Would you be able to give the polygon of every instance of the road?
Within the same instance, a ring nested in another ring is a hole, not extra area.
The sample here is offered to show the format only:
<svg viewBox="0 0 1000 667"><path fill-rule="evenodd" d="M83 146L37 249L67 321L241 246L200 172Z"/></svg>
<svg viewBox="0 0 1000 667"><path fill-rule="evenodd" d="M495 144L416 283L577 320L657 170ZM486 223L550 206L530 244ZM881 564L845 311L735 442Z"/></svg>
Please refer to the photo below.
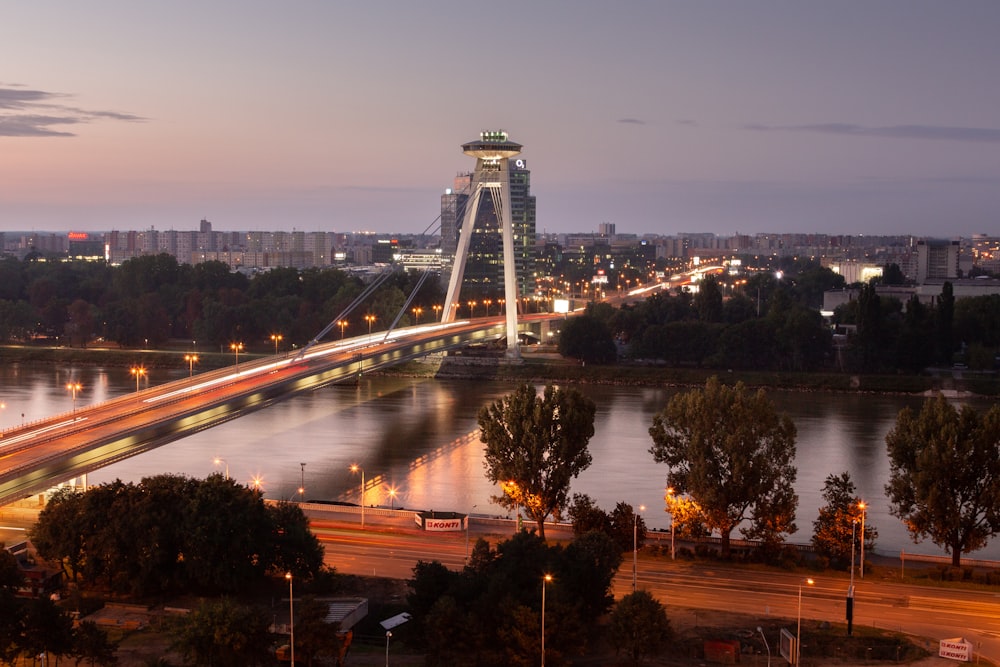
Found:
<svg viewBox="0 0 1000 667"><path fill-rule="evenodd" d="M814 585L804 583L805 574L760 568L738 568L712 562L676 560L643 552L639 554L637 586L650 591L669 608L671 604L687 608L745 613L761 621L774 617L790 619L789 629L794 631L801 585L801 619L845 623L846 593L850 582L845 573L816 573ZM969 639L983 657L1000 662L1000 593L903 584L869 578L855 580L855 627L870 626L937 640L958 637ZM422 533L408 512L397 512L397 517L375 516L369 511L364 531L354 508L336 511L307 510L314 530L326 549L326 562L342 573L408 579L417 560L438 560L451 569L459 569L465 563L466 533ZM472 518L469 535L470 548L481 535L494 545L512 533L512 522ZM613 584L616 598L632 591L632 570L628 555ZM569 539L568 531L545 527L548 539Z"/></svg>

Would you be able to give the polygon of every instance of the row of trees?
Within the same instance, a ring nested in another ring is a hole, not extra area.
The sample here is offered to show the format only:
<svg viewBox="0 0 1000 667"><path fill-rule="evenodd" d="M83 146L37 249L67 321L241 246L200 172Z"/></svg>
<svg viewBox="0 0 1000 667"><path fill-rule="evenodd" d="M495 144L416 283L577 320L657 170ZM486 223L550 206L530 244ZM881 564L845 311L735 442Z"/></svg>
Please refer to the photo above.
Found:
<svg viewBox="0 0 1000 667"><path fill-rule="evenodd" d="M584 655L599 640L597 619L610 611L609 639L615 647L636 659L659 651L670 637L670 626L663 606L645 591L627 596L615 605L610 583L622 561L621 551L611 538L599 531L586 532L565 546L549 546L537 533L521 531L510 540L500 542L494 550L483 538L477 542L466 567L458 572L449 570L439 562L420 562L414 569L408 600L413 619L407 635L425 652L427 665L529 665L541 652L543 627L546 664L567 665L573 656ZM546 605L543 624L542 602Z"/></svg>
<svg viewBox="0 0 1000 667"><path fill-rule="evenodd" d="M306 343L346 309L366 287L361 279L336 269L307 269L279 268L250 277L230 271L225 263L179 264L173 256L163 254L134 258L115 268L102 263L20 261L10 257L0 261L0 342L18 342L41 336L60 339L73 346L83 346L98 337L125 347L158 346L172 338L220 345L235 341L263 345L277 332L288 345ZM398 271L382 284L365 305L366 311L345 318L344 334L361 334L369 329L363 314L373 315L384 327L391 323L417 285L419 275ZM419 311L431 315L431 305L442 301L442 291L436 281L426 281L416 295L404 322L412 323Z"/></svg>
<svg viewBox="0 0 1000 667"><path fill-rule="evenodd" d="M628 359L659 360L671 365L750 370L810 371L824 369L858 372L919 372L930 365L951 365L957 354L973 369L993 369L1000 346L1000 294L955 300L952 285L946 282L934 305L925 305L915 295L905 303L896 298L877 295L875 283L862 285L859 298L836 308L831 323L855 327L844 349L836 355L830 325L821 318L815 295L822 297L822 290L843 287L843 279L827 269L799 267L803 273L786 275L780 282L768 273L752 277L743 291L724 297L719 284L711 275L700 282L698 292L657 293L638 304L615 308L606 304L590 303L585 314L568 320L560 338L560 353L592 363L612 363L619 357L615 342L621 344Z"/></svg>
<svg viewBox="0 0 1000 667"><path fill-rule="evenodd" d="M297 577L314 578L323 568L323 551L299 506L287 503L265 504L259 492L216 474L201 481L171 474L145 478L137 484L116 481L81 492L68 487L54 493L29 534L41 557L62 563L74 580L80 577L92 584L103 584L116 593L140 596L168 593L209 592L232 593L260 583L269 575L290 572Z"/></svg>
<svg viewBox="0 0 1000 667"><path fill-rule="evenodd" d="M777 551L786 536L796 531L795 456L796 427L786 415L780 414L762 390L752 392L742 382L729 387L712 376L703 387L675 394L662 411L655 415L649 432L654 444L649 449L655 461L667 464L668 508L681 534L697 536L718 532L724 557L730 554L732 531L762 542L766 550ZM968 405L958 409L940 397L927 400L918 415L905 408L886 438L892 471L886 489L892 513L903 521L914 540L928 539L951 554L956 567L963 553L983 548L1000 528L1000 405L982 414ZM606 516L586 497L576 496L572 507L567 504L570 481L590 464L589 446L596 406L576 389L547 386L541 397L527 384L480 410L479 421L487 477L504 491L495 501L509 508L521 508L537 523L539 535L544 538L544 520L568 507L573 520L620 537L626 521L637 521L631 506L621 505ZM816 551L843 567L854 545L849 534L871 546L878 532L871 524L854 533L862 508L849 472L827 478L823 493L827 503L814 524Z"/></svg>

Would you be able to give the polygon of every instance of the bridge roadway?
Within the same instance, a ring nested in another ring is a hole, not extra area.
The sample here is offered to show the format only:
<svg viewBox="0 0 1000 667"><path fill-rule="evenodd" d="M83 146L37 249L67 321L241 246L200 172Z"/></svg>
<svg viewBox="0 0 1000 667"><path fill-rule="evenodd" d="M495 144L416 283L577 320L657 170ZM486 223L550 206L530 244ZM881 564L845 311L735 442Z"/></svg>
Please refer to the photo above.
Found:
<svg viewBox="0 0 1000 667"><path fill-rule="evenodd" d="M312 346L305 351L271 356L160 385L5 432L0 439L0 505L11 503L92 471L263 408L289 397L351 378L368 371L474 343L496 339L505 333L503 318L495 317L401 328L388 334L382 332ZM518 318L526 326L564 316L544 314Z"/></svg>

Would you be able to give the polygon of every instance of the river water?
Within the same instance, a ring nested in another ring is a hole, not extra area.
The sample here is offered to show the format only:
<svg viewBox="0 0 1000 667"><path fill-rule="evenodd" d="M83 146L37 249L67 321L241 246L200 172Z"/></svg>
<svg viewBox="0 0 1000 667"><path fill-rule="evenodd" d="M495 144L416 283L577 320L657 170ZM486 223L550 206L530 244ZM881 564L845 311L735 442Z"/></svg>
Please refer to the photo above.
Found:
<svg viewBox="0 0 1000 667"><path fill-rule="evenodd" d="M305 498L359 502L361 478L349 468L357 463L365 472L365 504L497 515L509 514L490 500L499 490L485 479L476 420L479 408L513 390L512 385L492 382L379 377L364 377L360 384L330 387L286 401L90 474L89 484L121 479L128 482L164 472L200 477L224 471L243 483L259 478L266 497L294 499L303 485ZM799 509L797 515L798 532L789 537L792 542L808 543L820 504L823 483L828 475L849 471L859 494L871 504L866 520L879 530L876 552L895 556L901 551L939 555L944 553L928 541L914 545L899 520L891 516L883 490L890 470L883 440L904 405L919 409L922 399L910 397L774 391L768 395L796 423ZM593 464L572 483L571 492L588 493L607 511L620 501L646 506L643 517L650 529L669 529L669 515L664 512L665 465L653 463L648 432L654 414L663 408L676 389L589 385L578 387L596 402L598 410L591 444ZM126 369L10 365L0 370L0 429L72 409L72 394L65 388L70 379L83 385L76 399L80 407L135 390L135 381ZM1000 539L970 556L1000 560ZM148 382L161 383L179 377L183 372L152 371ZM971 404L986 410L992 403L976 399Z"/></svg>

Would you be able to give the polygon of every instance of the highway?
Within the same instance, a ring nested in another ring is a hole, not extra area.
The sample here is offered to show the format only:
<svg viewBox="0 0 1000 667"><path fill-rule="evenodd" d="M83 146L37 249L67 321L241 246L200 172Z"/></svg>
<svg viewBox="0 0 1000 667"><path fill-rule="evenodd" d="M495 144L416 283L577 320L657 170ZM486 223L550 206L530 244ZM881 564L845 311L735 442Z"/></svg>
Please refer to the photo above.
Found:
<svg viewBox="0 0 1000 667"><path fill-rule="evenodd" d="M671 606L710 611L719 610L749 614L751 627L778 619L789 619L789 628L793 630L798 608L799 588L802 584L802 619L845 624L845 599L849 581L845 573L791 573L769 568L738 568L714 562L675 560L641 551L638 563L638 587L648 590L667 607L669 616ZM894 583L871 578L855 580L855 627L869 626L937 640L964 636L984 658L1000 662L1000 594L993 592ZM465 564L466 533L422 533L413 521L409 512L396 511L393 516L374 516L369 509L364 531L353 508L330 510L309 506L307 512L313 529L325 548L326 562L340 573L408 579L417 560L438 561L456 571ZM473 518L468 539L471 547L480 535L494 544L512 534L513 522ZM613 585L616 599L632 591L631 554L627 554ZM549 540L569 539L568 530L545 527ZM803 584L805 576L813 576L814 585Z"/></svg>
<svg viewBox="0 0 1000 667"><path fill-rule="evenodd" d="M363 372L477 342L497 339L504 331L503 319L496 317L415 326L316 345L300 351L265 358L171 382L6 431L0 438L0 505L16 501L102 467L270 405L294 395L353 378ZM525 325L564 316L544 314L520 318Z"/></svg>

